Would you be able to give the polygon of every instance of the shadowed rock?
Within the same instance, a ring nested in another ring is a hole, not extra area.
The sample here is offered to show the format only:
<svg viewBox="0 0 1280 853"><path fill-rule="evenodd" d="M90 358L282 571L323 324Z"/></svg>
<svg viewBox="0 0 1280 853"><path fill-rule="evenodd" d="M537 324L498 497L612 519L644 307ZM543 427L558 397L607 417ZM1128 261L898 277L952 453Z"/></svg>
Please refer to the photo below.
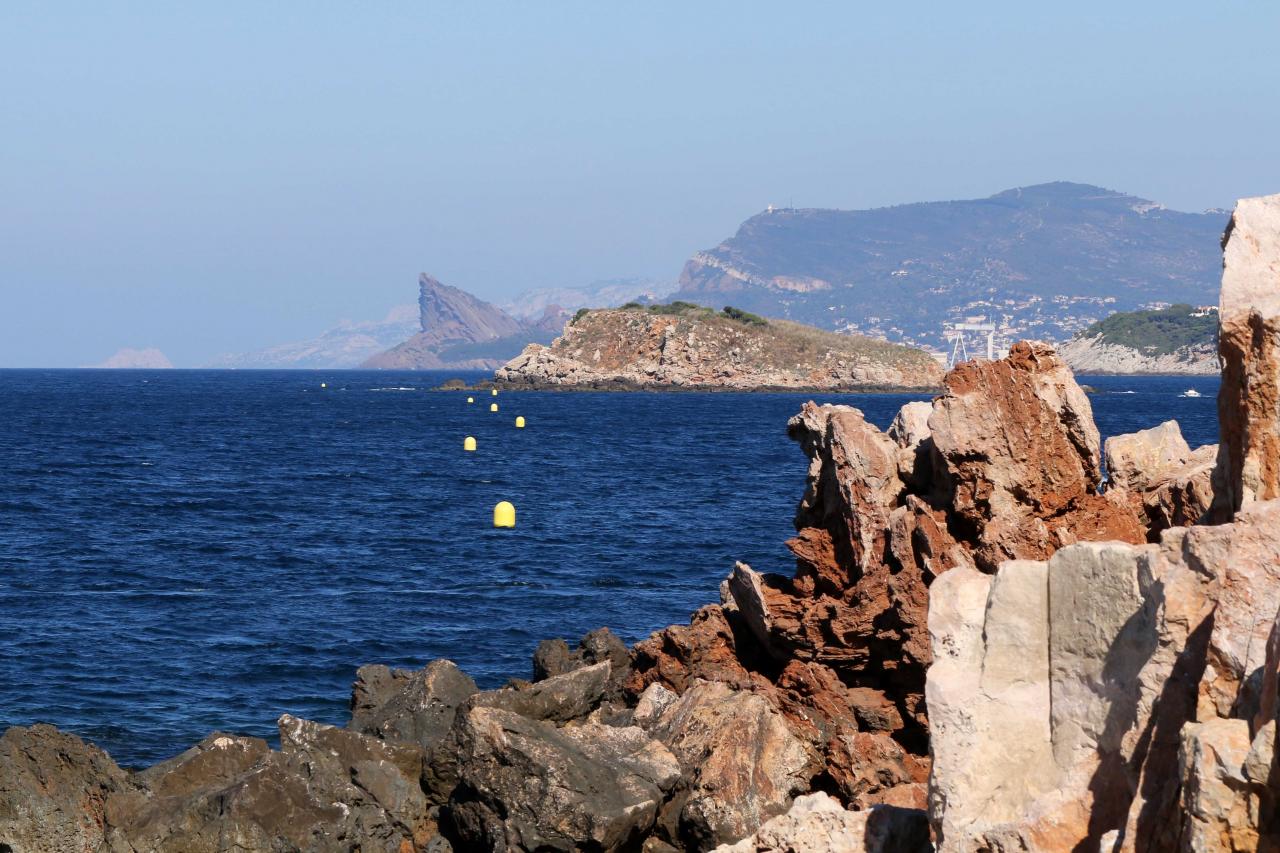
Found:
<svg viewBox="0 0 1280 853"><path fill-rule="evenodd" d="M652 826L663 800L679 778L680 768L670 751L637 728L619 728L589 724L560 728L498 708L475 707L460 715L456 735L461 780L449 803L453 830L470 851L590 850L611 851L637 844Z"/></svg>
<svg viewBox="0 0 1280 853"><path fill-rule="evenodd" d="M1212 476L1218 451L1217 445L1207 445L1193 451L1187 446L1176 421L1168 421L1150 429L1109 438L1105 444L1105 456L1109 477L1109 491L1120 490L1117 496L1126 498L1144 523L1149 541L1156 541L1160 532L1171 527L1194 524L1209 511L1213 500Z"/></svg>
<svg viewBox="0 0 1280 853"><path fill-rule="evenodd" d="M610 681L611 663L607 661L573 670L525 686L480 692L471 697L468 707L484 707L501 708L531 719L563 723L585 717L601 703Z"/></svg>
<svg viewBox="0 0 1280 853"><path fill-rule="evenodd" d="M353 689L351 729L388 740L412 742L428 748L444 737L452 725L457 708L477 691L474 681L449 660L435 660L419 671L392 670L383 665L370 665L359 668Z"/></svg>

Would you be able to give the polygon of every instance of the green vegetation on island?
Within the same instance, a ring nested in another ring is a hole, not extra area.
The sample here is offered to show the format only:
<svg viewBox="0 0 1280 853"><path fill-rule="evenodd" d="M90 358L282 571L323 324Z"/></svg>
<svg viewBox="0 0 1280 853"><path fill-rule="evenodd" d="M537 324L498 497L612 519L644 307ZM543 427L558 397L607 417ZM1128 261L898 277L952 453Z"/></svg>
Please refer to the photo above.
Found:
<svg viewBox="0 0 1280 853"><path fill-rule="evenodd" d="M1105 343L1131 348L1146 355L1155 356L1172 354L1185 348L1210 346L1216 348L1218 317L1216 311L1201 309L1185 304L1176 304L1163 309L1115 313L1080 332L1077 337L1082 339L1099 338Z"/></svg>
<svg viewBox="0 0 1280 853"><path fill-rule="evenodd" d="M622 305L620 310L640 310L655 314L707 319L717 316L717 312L710 308L687 301L676 300L670 303L646 305L633 301ZM731 306L725 306L719 314L724 317L747 325L768 326L770 321L759 315ZM575 321L586 313L586 309L581 309L575 317Z"/></svg>

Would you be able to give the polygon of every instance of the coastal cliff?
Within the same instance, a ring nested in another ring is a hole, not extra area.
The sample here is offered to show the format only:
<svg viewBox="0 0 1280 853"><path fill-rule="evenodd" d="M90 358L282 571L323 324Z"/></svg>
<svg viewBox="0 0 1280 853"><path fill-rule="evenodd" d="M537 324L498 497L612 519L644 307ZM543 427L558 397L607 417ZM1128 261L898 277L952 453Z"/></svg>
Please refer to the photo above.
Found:
<svg viewBox="0 0 1280 853"><path fill-rule="evenodd" d="M1221 297L1219 445L1190 449L1173 422L1101 443L1087 396L1051 347L1022 341L1000 361L964 363L946 375L937 398L905 405L885 432L850 406L805 404L786 427L810 462L795 518L794 571L775 575L739 563L720 586L719 599L629 649L604 628L574 644L547 639L533 653L532 679L485 692L448 660L409 672L372 664L358 670L345 729L281 716L280 746L217 732L175 758L139 772L124 772L102 750L48 726L12 727L0 739L0 850L31 851L497 851L878 851L1235 851L1280 849L1280 543L1280 351L1280 195L1240 202L1228 233Z"/></svg>
<svg viewBox="0 0 1280 853"><path fill-rule="evenodd" d="M795 389L836 390L937 387L944 371L931 356L920 350L860 336L840 335L786 321L767 319L729 308L720 312L687 303L580 312L550 346L531 345L495 373L496 381L507 386L539 388L572 388Z"/></svg>

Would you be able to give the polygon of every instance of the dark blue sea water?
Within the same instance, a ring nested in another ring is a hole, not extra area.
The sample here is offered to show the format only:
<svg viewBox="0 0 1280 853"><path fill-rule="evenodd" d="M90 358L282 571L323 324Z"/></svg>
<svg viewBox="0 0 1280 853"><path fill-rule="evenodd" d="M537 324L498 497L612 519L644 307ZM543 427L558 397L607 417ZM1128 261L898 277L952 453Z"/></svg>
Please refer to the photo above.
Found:
<svg viewBox="0 0 1280 853"><path fill-rule="evenodd" d="M416 668L437 657L451 657L486 686L529 675L529 655L542 637L571 638L605 624L631 643L717 598L717 585L739 558L762 570L792 571L785 547L807 462L785 435L785 423L810 394L501 393L495 415L486 396L429 391L444 375L378 372L8 371L0 379L0 726L49 721L98 742L126 766L147 764L176 753L215 728L270 737L280 712L343 724L355 667L371 661ZM1091 378L1095 415L1105 436L1177 418L1192 445L1216 441L1215 379ZM819 400L855 404L882 427L910 396L834 395ZM491 528L492 506L502 499L516 504L519 526L506 532ZM478 453L462 452L467 434L478 438ZM1178 396L1190 386L1205 394L1197 400ZM512 427L516 414L529 420L525 430Z"/></svg>

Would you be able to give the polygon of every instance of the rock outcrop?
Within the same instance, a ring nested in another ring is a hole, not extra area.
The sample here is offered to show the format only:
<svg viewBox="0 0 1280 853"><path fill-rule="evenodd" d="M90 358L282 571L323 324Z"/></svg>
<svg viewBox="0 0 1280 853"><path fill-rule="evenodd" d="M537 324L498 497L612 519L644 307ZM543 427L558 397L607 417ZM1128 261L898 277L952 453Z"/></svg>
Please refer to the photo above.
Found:
<svg viewBox="0 0 1280 853"><path fill-rule="evenodd" d="M859 336L841 335L785 321L756 318L679 303L675 305L589 311L576 317L550 346L531 345L495 373L496 382L513 387L576 389L807 389L848 390L872 388L924 388L937 386L943 369L924 351Z"/></svg>
<svg viewBox="0 0 1280 853"><path fill-rule="evenodd" d="M701 679L760 694L772 703L819 758L821 782L851 805L922 805L929 758L925 674L933 658L927 627L933 579L960 568L982 578L1004 558L1039 559L1076 540L1146 541L1147 532L1130 502L1098 494L1102 479L1098 436L1085 395L1047 346L1019 344L1003 362L964 365L946 377L946 392L931 404L908 404L884 434L852 407L806 405L787 427L810 459L808 482L796 514L797 536L788 543L798 560L794 577L760 573L740 563L722 587L722 605L702 609L687 627L671 627L636 645L628 688L634 697L654 683L680 695Z"/></svg>
<svg viewBox="0 0 1280 853"><path fill-rule="evenodd" d="M591 723L561 728L497 708L475 707L459 717L456 733L460 776L449 802L450 820L465 849L501 851L511 850L586 849L612 851L635 846L650 830L667 795L680 778L680 768L670 751L638 728L605 726Z"/></svg>
<svg viewBox="0 0 1280 853"><path fill-rule="evenodd" d="M965 539L973 539L975 562L988 572L1007 559L1043 559L1064 545L1079 540L1143 541L1144 532L1134 514L1097 493L1101 483L1100 442L1088 399L1065 366L1046 345L1023 342L1013 345L1007 358L996 362L967 362L946 376L946 393L936 401L929 422L933 443L943 464L944 505Z"/></svg>
<svg viewBox="0 0 1280 853"><path fill-rule="evenodd" d="M936 659L927 680L934 765L930 801L942 850L1018 849L1046 851L1097 847L1110 831L1126 850L1179 849L1179 767L1203 765L1204 736L1228 733L1249 743L1261 696L1252 678L1266 663L1267 638L1280 602L1280 543L1271 535L1280 523L1280 502L1267 502L1243 511L1231 525L1168 529L1159 544L1085 543L1061 549L1047 561L1008 561L992 576L964 569L946 574L933 589L930 623Z"/></svg>
<svg viewBox="0 0 1280 853"><path fill-rule="evenodd" d="M108 819L114 798L132 796L137 788L105 752L77 737L43 724L27 728L11 727L0 738L0 849L24 853L63 853L67 851L97 851L104 847L108 831Z"/></svg>
<svg viewBox="0 0 1280 853"><path fill-rule="evenodd" d="M1220 428L1219 477L1215 482L1215 510L1220 518L1253 501L1280 498L1280 195L1240 200L1223 241L1224 259L1219 311L1220 321L1219 350L1223 365L1218 403Z"/></svg>
<svg viewBox="0 0 1280 853"><path fill-rule="evenodd" d="M1213 501L1212 477L1218 452L1218 445L1206 445L1192 451L1186 443L1176 421L1168 421L1150 429L1109 438L1105 445L1105 458L1109 479L1108 486L1110 497L1126 499L1138 514L1152 540L1162 531L1171 527L1195 524L1210 511Z"/></svg>

